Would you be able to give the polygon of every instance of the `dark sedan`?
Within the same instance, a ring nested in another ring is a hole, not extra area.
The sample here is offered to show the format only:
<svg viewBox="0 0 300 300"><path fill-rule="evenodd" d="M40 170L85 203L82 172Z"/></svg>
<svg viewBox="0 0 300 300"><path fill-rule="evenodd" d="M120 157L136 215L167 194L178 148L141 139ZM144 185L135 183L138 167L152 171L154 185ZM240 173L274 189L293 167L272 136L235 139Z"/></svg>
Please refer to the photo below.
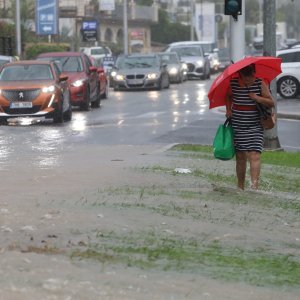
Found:
<svg viewBox="0 0 300 300"><path fill-rule="evenodd" d="M164 88L168 88L170 83L169 76L167 69L167 65L163 63L161 59L158 54L130 54L132 55L119 56L116 62L115 67L114 86L114 90L118 90L147 89L155 89L160 90Z"/></svg>

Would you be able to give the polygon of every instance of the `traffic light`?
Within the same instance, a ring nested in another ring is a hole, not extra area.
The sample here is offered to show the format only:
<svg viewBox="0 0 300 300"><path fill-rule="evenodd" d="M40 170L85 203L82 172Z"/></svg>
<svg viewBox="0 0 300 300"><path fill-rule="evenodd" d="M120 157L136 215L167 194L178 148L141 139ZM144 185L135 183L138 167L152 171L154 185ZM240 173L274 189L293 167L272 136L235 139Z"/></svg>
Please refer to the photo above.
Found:
<svg viewBox="0 0 300 300"><path fill-rule="evenodd" d="M237 16L242 14L242 0L225 0L224 13L226 15L230 15L233 17L236 22L238 18L239 17Z"/></svg>

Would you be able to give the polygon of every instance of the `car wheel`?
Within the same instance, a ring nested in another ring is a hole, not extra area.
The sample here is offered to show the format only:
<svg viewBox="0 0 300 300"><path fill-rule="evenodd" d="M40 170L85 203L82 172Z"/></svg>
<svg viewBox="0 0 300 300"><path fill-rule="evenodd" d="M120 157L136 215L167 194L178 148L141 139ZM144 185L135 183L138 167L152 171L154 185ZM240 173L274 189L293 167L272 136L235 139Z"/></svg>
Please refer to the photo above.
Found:
<svg viewBox="0 0 300 300"><path fill-rule="evenodd" d="M72 119L72 104L71 106L70 97L69 99L69 106L68 110L64 113L64 121L71 121Z"/></svg>
<svg viewBox="0 0 300 300"><path fill-rule="evenodd" d="M100 83L97 87L97 97L96 101L92 102L92 107L95 108L99 108L101 103L101 99L100 88Z"/></svg>
<svg viewBox="0 0 300 300"><path fill-rule="evenodd" d="M287 98L285 99L294 98L298 95L299 87L299 82L293 77L284 77L279 80L277 85L278 89L278 92L282 98Z"/></svg>
<svg viewBox="0 0 300 300"><path fill-rule="evenodd" d="M108 98L109 88L109 84L107 81L106 84L105 92L101 95L103 99L107 99Z"/></svg>
<svg viewBox="0 0 300 300"><path fill-rule="evenodd" d="M86 95L85 102L80 106L82 110L89 111L91 110L91 104L90 91L88 86L86 93Z"/></svg>
<svg viewBox="0 0 300 300"><path fill-rule="evenodd" d="M61 99L61 103L60 104L58 103L56 108L55 109L53 117L53 122L56 123L62 123L64 120L63 110L62 107L63 99Z"/></svg>
<svg viewBox="0 0 300 300"><path fill-rule="evenodd" d="M166 76L166 83L167 81L165 89L166 88L167 90L170 86L170 81L169 76Z"/></svg>

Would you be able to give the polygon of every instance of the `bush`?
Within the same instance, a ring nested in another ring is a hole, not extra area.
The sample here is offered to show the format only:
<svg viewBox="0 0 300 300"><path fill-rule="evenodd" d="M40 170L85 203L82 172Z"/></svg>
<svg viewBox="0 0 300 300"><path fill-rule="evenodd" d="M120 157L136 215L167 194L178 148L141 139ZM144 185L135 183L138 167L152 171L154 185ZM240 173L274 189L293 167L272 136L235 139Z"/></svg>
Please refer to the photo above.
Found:
<svg viewBox="0 0 300 300"><path fill-rule="evenodd" d="M35 59L39 54L47 52L54 52L69 51L70 49L70 45L68 44L62 44L42 43L38 43L40 44L34 43L36 44L27 44L25 48L25 59Z"/></svg>

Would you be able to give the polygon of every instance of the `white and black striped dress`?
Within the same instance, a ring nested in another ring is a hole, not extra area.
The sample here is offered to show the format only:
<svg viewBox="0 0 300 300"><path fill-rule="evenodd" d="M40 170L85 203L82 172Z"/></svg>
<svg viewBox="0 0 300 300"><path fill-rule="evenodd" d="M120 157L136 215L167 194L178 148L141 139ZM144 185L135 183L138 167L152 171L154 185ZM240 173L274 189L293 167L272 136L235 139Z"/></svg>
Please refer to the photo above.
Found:
<svg viewBox="0 0 300 300"><path fill-rule="evenodd" d="M234 137L235 147L237 151L255 151L262 152L263 148L263 144L264 134L260 121L259 113L256 107L255 101L249 97L249 93L252 92L259 95L261 94L261 88L262 80L257 78L252 86L246 87L241 87L239 84L238 78L235 78L230 81L232 92L233 99L232 102L232 124L234 131Z"/></svg>

